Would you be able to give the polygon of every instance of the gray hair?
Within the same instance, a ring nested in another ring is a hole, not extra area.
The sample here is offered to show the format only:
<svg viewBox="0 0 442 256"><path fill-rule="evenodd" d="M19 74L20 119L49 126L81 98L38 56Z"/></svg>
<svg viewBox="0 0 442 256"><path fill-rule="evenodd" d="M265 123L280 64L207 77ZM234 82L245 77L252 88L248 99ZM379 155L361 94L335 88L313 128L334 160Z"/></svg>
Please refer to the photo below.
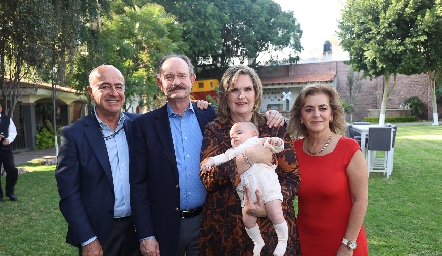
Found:
<svg viewBox="0 0 442 256"><path fill-rule="evenodd" d="M194 67L191 62L191 61L187 56L178 54L170 54L161 58L158 62L158 64L156 72L156 77L159 78L161 73L162 66L165 61L171 58L179 58L185 61L188 66L189 70L189 76L193 75L194 73Z"/></svg>

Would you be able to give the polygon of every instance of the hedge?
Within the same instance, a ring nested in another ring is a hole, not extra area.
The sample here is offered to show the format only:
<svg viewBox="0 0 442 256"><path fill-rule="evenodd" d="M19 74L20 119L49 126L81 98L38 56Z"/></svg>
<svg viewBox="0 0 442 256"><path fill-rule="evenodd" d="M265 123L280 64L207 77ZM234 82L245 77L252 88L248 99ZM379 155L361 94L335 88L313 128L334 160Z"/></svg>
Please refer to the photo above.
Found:
<svg viewBox="0 0 442 256"><path fill-rule="evenodd" d="M414 122L416 121L416 117L414 116L400 116L398 117L385 117L385 123L397 123L410 122ZM366 121L372 123L379 123L379 117L375 117L369 116L371 117L364 117L364 121Z"/></svg>

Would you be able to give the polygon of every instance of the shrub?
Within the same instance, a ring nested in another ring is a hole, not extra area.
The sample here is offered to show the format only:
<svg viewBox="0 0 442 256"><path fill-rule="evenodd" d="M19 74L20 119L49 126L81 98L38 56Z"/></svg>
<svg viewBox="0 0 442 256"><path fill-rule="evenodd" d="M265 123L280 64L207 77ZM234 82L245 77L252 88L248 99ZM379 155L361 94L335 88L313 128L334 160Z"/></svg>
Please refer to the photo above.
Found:
<svg viewBox="0 0 442 256"><path fill-rule="evenodd" d="M346 99L341 99L341 104L344 110L344 112L348 114L353 112L353 104L348 103L344 100Z"/></svg>
<svg viewBox="0 0 442 256"><path fill-rule="evenodd" d="M397 123L408 122L412 122L416 121L416 120L415 116L409 116L407 117L401 116L397 117L385 117L385 122L388 123ZM379 117L364 117L364 121L366 121L372 123L379 123Z"/></svg>
<svg viewBox="0 0 442 256"><path fill-rule="evenodd" d="M45 127L40 130L36 135L36 148L39 149L43 149L56 146L55 145L54 138L54 131L52 123L48 120L46 120L46 122ZM57 130L57 141L59 145L61 143L60 136L60 127L58 127Z"/></svg>
<svg viewBox="0 0 442 256"><path fill-rule="evenodd" d="M410 96L412 97L407 98L404 100L404 104L408 104L410 107L411 111L411 115L416 116L416 118L421 119L428 119L427 110L427 106L416 96Z"/></svg>

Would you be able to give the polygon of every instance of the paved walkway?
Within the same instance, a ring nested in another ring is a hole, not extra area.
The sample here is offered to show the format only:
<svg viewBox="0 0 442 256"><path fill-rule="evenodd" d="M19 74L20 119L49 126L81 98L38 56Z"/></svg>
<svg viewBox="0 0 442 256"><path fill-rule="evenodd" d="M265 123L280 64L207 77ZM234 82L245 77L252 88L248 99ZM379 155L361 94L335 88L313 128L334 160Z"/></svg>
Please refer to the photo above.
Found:
<svg viewBox="0 0 442 256"><path fill-rule="evenodd" d="M14 156L14 160L16 165L18 165L26 163L33 160L42 159L54 159L56 155L56 150L54 146L53 148L49 148L41 150L33 150L25 152L15 153Z"/></svg>

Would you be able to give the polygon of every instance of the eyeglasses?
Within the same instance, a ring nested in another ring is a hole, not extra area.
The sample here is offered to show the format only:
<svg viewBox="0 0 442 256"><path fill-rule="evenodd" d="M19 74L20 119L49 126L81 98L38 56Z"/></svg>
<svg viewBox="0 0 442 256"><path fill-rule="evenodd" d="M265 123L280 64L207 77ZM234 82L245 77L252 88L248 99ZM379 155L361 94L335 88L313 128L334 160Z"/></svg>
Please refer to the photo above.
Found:
<svg viewBox="0 0 442 256"><path fill-rule="evenodd" d="M184 80L187 79L188 76L185 74L180 74L176 76L175 75L167 74L169 75L165 75L164 78L166 81L171 82L175 80L176 79L180 80Z"/></svg>

